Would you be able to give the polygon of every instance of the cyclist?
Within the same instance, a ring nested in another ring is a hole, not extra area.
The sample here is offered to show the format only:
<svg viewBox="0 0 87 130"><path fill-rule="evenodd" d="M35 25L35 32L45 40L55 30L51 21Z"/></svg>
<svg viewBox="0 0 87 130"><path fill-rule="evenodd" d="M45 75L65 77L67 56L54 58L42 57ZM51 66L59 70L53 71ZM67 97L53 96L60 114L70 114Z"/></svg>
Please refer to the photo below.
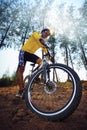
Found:
<svg viewBox="0 0 87 130"><path fill-rule="evenodd" d="M19 62L17 72L17 76L19 88L19 90L16 96L18 97L22 97L24 89L23 82L23 75L25 68L26 61L28 61L38 64L40 64L42 60L41 58L34 54L36 50L40 49L38 48L42 48L42 50L46 53L44 54L48 54L48 50L46 48L44 39L46 39L49 35L50 37L50 30L47 28L44 29L40 32L42 33L34 32L33 33L29 39L25 42L20 51L19 56ZM49 55L50 60L52 61L53 58Z"/></svg>

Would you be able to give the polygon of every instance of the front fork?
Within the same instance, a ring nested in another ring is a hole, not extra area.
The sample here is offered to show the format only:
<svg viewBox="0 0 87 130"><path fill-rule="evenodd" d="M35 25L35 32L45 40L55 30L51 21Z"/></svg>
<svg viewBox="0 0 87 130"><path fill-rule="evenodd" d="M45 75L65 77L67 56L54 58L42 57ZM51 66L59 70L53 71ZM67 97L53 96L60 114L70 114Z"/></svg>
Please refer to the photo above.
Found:
<svg viewBox="0 0 87 130"><path fill-rule="evenodd" d="M43 76L44 84L46 84L46 82L50 80L50 69L47 69L48 65L49 64L45 64L43 67Z"/></svg>

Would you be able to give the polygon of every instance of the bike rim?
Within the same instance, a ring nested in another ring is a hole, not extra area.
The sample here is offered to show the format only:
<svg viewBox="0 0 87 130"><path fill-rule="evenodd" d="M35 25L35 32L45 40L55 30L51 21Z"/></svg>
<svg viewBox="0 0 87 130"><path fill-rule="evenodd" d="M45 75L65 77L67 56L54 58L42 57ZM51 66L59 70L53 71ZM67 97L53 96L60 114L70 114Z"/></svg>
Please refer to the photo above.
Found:
<svg viewBox="0 0 87 130"><path fill-rule="evenodd" d="M35 83L35 79L43 72L43 69L42 69L34 76L33 77L30 83L28 91L28 97L29 103L32 109L38 113L38 114L48 116L48 115L51 116L59 114L66 110L71 104L73 102L76 92L76 84L75 79L72 73L66 68L62 66L51 66L49 67L50 71L53 71L52 68L56 69L57 74L58 76L58 80L60 81L55 81L55 82L57 85L56 90L54 89L52 94L52 92L50 93L45 92L49 90L45 90L45 89L42 82ZM65 79L65 74L66 75L67 75L67 73L70 79L70 81L62 81ZM62 77L59 77L59 73L61 73L61 76L64 75L64 77L60 78ZM62 78L63 78L64 78L63 80Z"/></svg>

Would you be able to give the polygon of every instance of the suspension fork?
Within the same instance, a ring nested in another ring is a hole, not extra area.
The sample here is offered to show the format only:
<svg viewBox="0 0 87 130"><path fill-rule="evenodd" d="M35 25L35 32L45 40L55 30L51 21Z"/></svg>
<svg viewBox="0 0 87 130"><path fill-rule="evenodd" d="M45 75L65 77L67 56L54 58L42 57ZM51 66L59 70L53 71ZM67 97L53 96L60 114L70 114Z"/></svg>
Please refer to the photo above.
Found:
<svg viewBox="0 0 87 130"><path fill-rule="evenodd" d="M44 83L45 85L48 77L48 80L50 80L50 72L49 74L50 70L48 68L47 70L48 64L45 64L43 67L43 75Z"/></svg>

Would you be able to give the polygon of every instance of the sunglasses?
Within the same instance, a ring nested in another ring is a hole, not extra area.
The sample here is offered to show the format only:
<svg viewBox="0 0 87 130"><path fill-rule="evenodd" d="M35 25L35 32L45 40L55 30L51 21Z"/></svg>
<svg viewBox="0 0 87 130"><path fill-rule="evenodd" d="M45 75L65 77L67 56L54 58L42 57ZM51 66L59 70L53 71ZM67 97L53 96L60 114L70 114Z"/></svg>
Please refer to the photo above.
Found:
<svg viewBox="0 0 87 130"><path fill-rule="evenodd" d="M49 37L50 33L49 31L48 31L44 31L46 35L48 35Z"/></svg>

